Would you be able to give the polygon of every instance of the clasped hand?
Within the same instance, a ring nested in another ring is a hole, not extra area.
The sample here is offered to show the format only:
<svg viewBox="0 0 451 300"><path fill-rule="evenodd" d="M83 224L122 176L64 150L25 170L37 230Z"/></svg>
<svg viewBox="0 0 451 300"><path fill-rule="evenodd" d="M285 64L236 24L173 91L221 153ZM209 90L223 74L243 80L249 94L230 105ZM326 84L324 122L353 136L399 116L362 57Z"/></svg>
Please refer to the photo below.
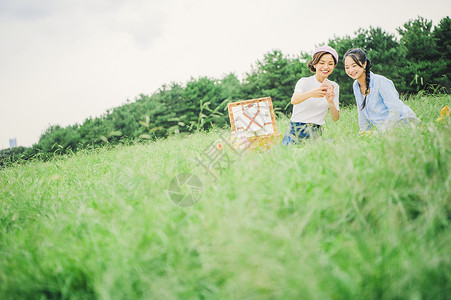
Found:
<svg viewBox="0 0 451 300"><path fill-rule="evenodd" d="M332 102L335 96L334 90L334 86L332 85L322 85L322 86L316 89L312 90L312 97L319 98L326 97L326 98L328 102Z"/></svg>

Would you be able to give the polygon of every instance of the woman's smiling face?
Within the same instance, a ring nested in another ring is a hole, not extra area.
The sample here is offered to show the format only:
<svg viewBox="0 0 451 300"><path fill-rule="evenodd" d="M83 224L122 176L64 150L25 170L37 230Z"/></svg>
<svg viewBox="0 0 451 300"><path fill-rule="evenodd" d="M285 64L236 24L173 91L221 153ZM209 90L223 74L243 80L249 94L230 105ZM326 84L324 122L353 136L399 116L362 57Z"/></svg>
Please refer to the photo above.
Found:
<svg viewBox="0 0 451 300"><path fill-rule="evenodd" d="M366 62L362 67L357 64L352 57L348 56L347 56L344 61L345 66L345 70L348 76L356 80L360 78L365 76L365 70Z"/></svg>
<svg viewBox="0 0 451 300"><path fill-rule="evenodd" d="M316 75L321 78L327 78L333 71L335 67L335 63L333 58L332 55L327 53L322 56L316 65L314 65L314 66L316 70Z"/></svg>

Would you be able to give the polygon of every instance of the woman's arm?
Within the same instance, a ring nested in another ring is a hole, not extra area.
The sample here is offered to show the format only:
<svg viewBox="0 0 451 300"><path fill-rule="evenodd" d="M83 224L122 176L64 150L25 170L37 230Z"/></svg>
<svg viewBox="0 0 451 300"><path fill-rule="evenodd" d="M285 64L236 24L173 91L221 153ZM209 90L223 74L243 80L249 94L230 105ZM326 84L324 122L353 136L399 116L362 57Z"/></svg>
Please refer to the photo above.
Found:
<svg viewBox="0 0 451 300"><path fill-rule="evenodd" d="M338 103L339 92L338 87L336 93L334 91L335 88L332 84L328 89L327 91L326 98L328 102L331 115L333 121L335 121L335 122L339 120L339 111L335 105L335 102Z"/></svg>
<svg viewBox="0 0 451 300"><path fill-rule="evenodd" d="M327 88L323 87L319 87L319 88L311 90L307 92L303 93L298 92L294 92L292 97L291 100L291 104L294 105L298 104L310 98L319 98L324 97L327 93Z"/></svg>
<svg viewBox="0 0 451 300"><path fill-rule="evenodd" d="M329 102L329 107L331 115L333 121L335 121L335 122L339 120L339 111L335 106L333 102Z"/></svg>
<svg viewBox="0 0 451 300"><path fill-rule="evenodd" d="M388 108L389 112L386 118L385 122L389 122L386 124L395 124L399 119L404 118L408 118L417 119L416 115L410 107L403 103L400 99L399 94L396 89L392 81L388 79L380 80L380 95L384 104Z"/></svg>
<svg viewBox="0 0 451 300"><path fill-rule="evenodd" d="M361 110L357 107L358 113L358 121L361 133L362 132L367 131L371 128L371 124L370 122Z"/></svg>
<svg viewBox="0 0 451 300"><path fill-rule="evenodd" d="M388 79L384 79L386 80L378 80L378 82L380 94L386 107L391 111L395 111L398 110L401 103L401 101L399 97L399 94L396 89L392 81Z"/></svg>

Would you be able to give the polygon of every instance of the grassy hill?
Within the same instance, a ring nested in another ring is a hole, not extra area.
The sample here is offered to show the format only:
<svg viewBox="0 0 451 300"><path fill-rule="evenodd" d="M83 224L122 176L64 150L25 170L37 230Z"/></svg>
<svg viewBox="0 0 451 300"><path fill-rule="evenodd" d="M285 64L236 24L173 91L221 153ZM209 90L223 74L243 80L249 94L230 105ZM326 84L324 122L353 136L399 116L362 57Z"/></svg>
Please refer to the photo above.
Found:
<svg viewBox="0 0 451 300"><path fill-rule="evenodd" d="M328 118L322 138L294 147L275 146L268 152L246 151L239 156L225 147L221 168L212 176L195 160L229 130L202 132L183 137L176 136L156 142L83 151L46 162L37 161L0 170L0 299L31 299L54 298L77 299L445 299L451 295L451 184L450 177L451 121L435 122L443 106L451 104L450 96L420 96L406 101L422 121L417 128L399 128L385 134L359 135L355 108L342 109L339 123L334 123ZM187 207L177 206L169 196L168 189L176 176L183 173L193 174L201 181L202 194L197 190L198 203ZM285 131L289 120L281 116L277 121L280 132Z"/></svg>

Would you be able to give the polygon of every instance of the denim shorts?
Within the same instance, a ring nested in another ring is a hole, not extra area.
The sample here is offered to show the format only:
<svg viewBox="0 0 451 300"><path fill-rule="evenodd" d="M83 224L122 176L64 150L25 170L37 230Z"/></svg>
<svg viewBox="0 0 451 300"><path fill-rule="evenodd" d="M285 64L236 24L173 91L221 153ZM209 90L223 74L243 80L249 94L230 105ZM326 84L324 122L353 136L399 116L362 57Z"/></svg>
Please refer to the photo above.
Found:
<svg viewBox="0 0 451 300"><path fill-rule="evenodd" d="M312 136L317 135L321 133L321 125L310 123L294 122L290 122L290 125L286 132L282 141L282 145L286 146L292 144L297 144L300 140L309 138Z"/></svg>

